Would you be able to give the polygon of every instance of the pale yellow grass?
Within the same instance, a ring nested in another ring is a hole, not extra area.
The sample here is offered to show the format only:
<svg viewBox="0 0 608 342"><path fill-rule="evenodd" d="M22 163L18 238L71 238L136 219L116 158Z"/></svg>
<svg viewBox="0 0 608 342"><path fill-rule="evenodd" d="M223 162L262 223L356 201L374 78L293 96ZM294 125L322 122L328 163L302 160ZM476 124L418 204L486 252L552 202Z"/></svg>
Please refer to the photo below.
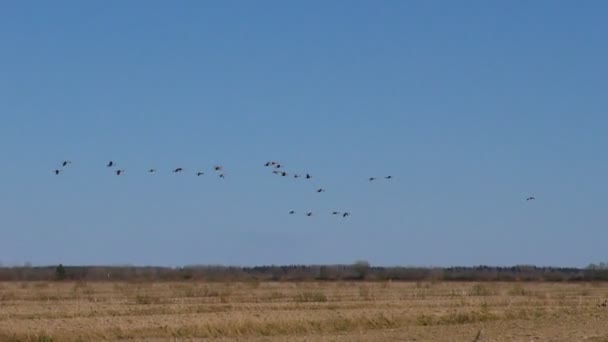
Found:
<svg viewBox="0 0 608 342"><path fill-rule="evenodd" d="M564 341L608 341L608 309L597 305L600 301L608 298L608 284L494 283L390 283L314 283L202 283L190 282L168 283L89 283L50 282L46 283L0 283L0 341L34 341L163 340L342 341L520 341L541 340Z"/></svg>

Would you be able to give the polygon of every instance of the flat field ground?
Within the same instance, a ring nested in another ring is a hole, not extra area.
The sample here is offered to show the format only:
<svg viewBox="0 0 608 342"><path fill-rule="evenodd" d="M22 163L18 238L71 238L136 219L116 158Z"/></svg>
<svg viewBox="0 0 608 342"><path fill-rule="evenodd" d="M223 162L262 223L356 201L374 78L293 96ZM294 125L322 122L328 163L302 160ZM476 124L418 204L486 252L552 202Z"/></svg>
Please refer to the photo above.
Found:
<svg viewBox="0 0 608 342"><path fill-rule="evenodd" d="M597 304L608 298L608 283L552 283L384 282L269 282L223 283L185 282L162 282L124 283L46 282L0 283L0 341L86 341L109 340L164 341L170 340L253 341L593 341L608 341L608 308Z"/></svg>

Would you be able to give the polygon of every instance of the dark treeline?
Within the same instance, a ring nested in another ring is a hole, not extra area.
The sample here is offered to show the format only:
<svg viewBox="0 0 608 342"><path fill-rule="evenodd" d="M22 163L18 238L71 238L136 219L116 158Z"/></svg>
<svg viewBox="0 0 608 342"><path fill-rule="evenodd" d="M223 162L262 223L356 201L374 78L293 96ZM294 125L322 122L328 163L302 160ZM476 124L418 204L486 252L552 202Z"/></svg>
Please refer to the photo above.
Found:
<svg viewBox="0 0 608 342"><path fill-rule="evenodd" d="M191 266L175 268L165 267L105 266L84 266L6 267L0 267L0 281L38 281L61 280L88 281L181 281L186 280L209 281L384 281L388 280L399 281L549 281L553 282L566 281L608 281L608 269L603 267L569 268L525 266L501 267L480 266L472 267L425 268L421 267L381 267L371 266L366 262L358 262L351 265L302 265L239 267L213 266Z"/></svg>

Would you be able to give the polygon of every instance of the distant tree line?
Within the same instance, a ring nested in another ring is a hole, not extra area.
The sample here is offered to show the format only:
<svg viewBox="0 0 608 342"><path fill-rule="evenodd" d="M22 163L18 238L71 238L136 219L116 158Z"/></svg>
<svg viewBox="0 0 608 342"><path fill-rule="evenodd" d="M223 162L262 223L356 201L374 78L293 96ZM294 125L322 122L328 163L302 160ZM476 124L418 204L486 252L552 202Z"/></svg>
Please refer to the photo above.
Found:
<svg viewBox="0 0 608 342"><path fill-rule="evenodd" d="M163 267L109 266L66 266L62 265L38 267L27 266L13 267L0 267L0 281L47 281L51 280L94 281L181 281L185 280L206 281L385 281L389 280L398 281L546 281L551 282L570 281L608 281L608 267L601 267L594 265L584 268L541 267L523 265L508 267L498 267L488 266L435 268L413 267L384 267L372 266L363 260L350 265L302 265L239 267L221 266L190 266L175 268Z"/></svg>

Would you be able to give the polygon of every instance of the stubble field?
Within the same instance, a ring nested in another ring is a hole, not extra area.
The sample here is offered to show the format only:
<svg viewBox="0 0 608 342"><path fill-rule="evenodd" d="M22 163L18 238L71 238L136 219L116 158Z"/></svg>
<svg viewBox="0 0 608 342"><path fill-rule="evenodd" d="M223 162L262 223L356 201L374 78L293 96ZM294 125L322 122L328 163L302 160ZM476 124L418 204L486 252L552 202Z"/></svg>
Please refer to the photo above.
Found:
<svg viewBox="0 0 608 342"><path fill-rule="evenodd" d="M122 283L46 282L0 283L0 341L63 341L130 340L295 341L602 341L608 341L608 308L600 305L608 296L608 283L497 283L431 282L416 283L384 282L379 283L337 282L285 282L210 283L198 282Z"/></svg>

